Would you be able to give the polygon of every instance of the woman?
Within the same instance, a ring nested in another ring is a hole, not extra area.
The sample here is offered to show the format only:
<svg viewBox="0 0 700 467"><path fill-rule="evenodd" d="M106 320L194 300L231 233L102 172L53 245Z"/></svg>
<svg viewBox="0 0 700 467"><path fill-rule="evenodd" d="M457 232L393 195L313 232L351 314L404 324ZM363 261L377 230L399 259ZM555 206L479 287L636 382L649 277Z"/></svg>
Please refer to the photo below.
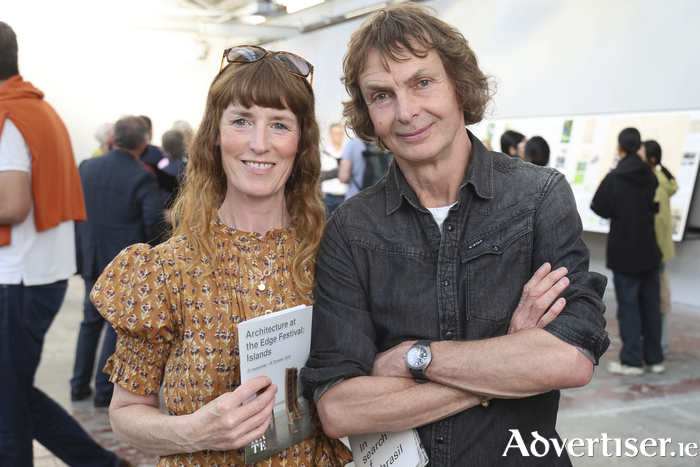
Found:
<svg viewBox="0 0 700 467"><path fill-rule="evenodd" d="M670 207L670 198L678 189L678 185L674 177L661 163L661 147L654 139L642 143L639 154L643 161L652 167L656 175L658 182L654 201L658 203L659 209L655 217L655 229L657 242L662 253L661 265L660 269L662 328L661 342L662 352L666 353L669 345L668 336L669 325L668 314L670 310L670 290L669 279L666 273L666 263L675 257L675 246L672 238L673 230Z"/></svg>
<svg viewBox="0 0 700 467"><path fill-rule="evenodd" d="M502 152L512 157L517 157L525 161L525 155L526 137L520 133L509 129L508 131L504 132L500 139L501 149Z"/></svg>
<svg viewBox="0 0 700 467"><path fill-rule="evenodd" d="M261 437L270 423L276 388L265 375L240 385L237 322L312 301L313 266L325 219L320 190L319 128L315 120L313 91L305 78L314 68L303 59L284 52L277 54L256 47L244 46L225 50L224 56L230 63L211 84L203 120L190 148L185 184L173 210L174 237L155 248L137 244L124 250L103 273L91 295L96 306L118 331L117 349L105 368L116 385L110 412L114 433L130 444L161 456L158 465L244 465L241 447ZM342 442L326 437L312 407L314 435L261 463L267 466L297 465L342 466L352 459ZM164 402L171 416L160 413L158 395L161 384L164 389ZM255 393L259 396L243 405Z"/></svg>
<svg viewBox="0 0 700 467"><path fill-rule="evenodd" d="M547 166L549 162L550 152L549 146L545 139L539 136L535 136L526 142L525 151L526 156L525 160L539 166Z"/></svg>

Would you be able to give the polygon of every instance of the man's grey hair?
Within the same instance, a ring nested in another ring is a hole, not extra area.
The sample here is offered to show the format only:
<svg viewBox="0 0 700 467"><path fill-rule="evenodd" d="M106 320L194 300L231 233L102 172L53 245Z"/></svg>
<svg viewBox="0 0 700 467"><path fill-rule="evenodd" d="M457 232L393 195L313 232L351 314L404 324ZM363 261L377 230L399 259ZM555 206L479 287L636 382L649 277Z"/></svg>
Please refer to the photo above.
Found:
<svg viewBox="0 0 700 467"><path fill-rule="evenodd" d="M128 116L122 118L115 123L113 136L115 146L131 150L139 148L144 141L147 141L148 134L148 130L144 121L142 118L134 116Z"/></svg>
<svg viewBox="0 0 700 467"><path fill-rule="evenodd" d="M183 120L179 120L173 123L172 129L180 132L186 137L192 137L194 131L191 125L187 122Z"/></svg>
<svg viewBox="0 0 700 467"><path fill-rule="evenodd" d="M185 136L180 132L176 130L169 130L162 135L162 150L166 157L171 160L175 160L184 156L186 151L185 144Z"/></svg>
<svg viewBox="0 0 700 467"><path fill-rule="evenodd" d="M104 123L98 127L94 135L95 139L101 144L107 144L109 136L112 131L114 127L114 123Z"/></svg>

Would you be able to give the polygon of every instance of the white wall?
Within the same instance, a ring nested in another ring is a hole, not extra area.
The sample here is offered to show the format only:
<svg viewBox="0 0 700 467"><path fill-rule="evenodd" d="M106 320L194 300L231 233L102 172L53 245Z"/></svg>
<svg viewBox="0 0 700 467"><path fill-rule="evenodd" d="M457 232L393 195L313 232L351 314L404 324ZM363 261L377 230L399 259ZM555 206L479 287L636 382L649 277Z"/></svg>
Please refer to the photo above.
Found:
<svg viewBox="0 0 700 467"><path fill-rule="evenodd" d="M479 56L483 70L499 79L493 117L539 116L700 108L700 29L696 24L700 14L700 2L689 0L594 0L580 1L544 0L440 0L430 3L442 18L459 27ZM207 37L212 49L206 60L196 60L193 46L195 35L190 33L139 30L117 26L112 14L105 16L97 10L104 2L81 0L23 2L3 0L2 19L17 31L20 49L20 72L43 91L67 124L78 160L89 156L97 145L91 134L103 121L113 121L123 114L146 114L153 118L156 144L175 120L184 119L195 125L200 121L209 84L219 68L221 50L234 44L222 37ZM340 119L345 91L339 80L342 59L350 33L361 23L360 19L265 46L275 50L286 50L299 54L315 65L314 89L317 95L317 114L323 128ZM700 307L700 242L690 240L677 245L679 257L669 263L673 300ZM593 269L604 273L605 235L585 235L591 249Z"/></svg>
<svg viewBox="0 0 700 467"><path fill-rule="evenodd" d="M482 69L498 79L498 90L493 111L493 117L513 117L667 110L700 107L700 29L695 24L700 15L700 2L692 0L591 0L576 2L556 0L440 0L430 3L442 18L459 28L479 57ZM277 48L293 51L309 59L316 67L318 77L314 86L319 96L318 115L325 122L340 119L342 108L340 102L348 97L333 75L340 72L342 55L350 34L361 21L355 21L274 44ZM678 257L668 264L673 301L700 307L700 241L688 241L677 244ZM591 268L612 277L605 267L605 251L606 235L586 233L585 238L591 250ZM323 48L317 44L335 44Z"/></svg>
<svg viewBox="0 0 700 467"><path fill-rule="evenodd" d="M211 50L206 60L197 60L195 52L195 34L137 29L120 26L124 21L99 8L107 2L90 2L86 0L71 0L55 2L49 0L23 1L2 0L2 20L12 26L18 37L20 74L45 93L46 100L56 109L68 128L77 161L89 157L99 144L93 137L96 127L105 122L113 122L127 114L150 116L154 125L154 143L160 146L161 136L177 120L184 119L195 127L201 118L209 85L218 71L222 52L227 42L221 38L210 38Z"/></svg>

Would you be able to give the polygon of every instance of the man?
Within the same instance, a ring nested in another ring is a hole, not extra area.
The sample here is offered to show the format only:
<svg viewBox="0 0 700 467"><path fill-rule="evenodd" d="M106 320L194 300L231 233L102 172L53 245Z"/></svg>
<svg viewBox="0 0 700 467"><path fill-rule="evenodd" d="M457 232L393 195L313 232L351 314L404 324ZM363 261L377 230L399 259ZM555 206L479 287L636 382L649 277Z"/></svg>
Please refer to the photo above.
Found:
<svg viewBox="0 0 700 467"><path fill-rule="evenodd" d="M33 466L32 439L38 441L68 465L113 467L120 464L119 458L96 443L67 412L34 385L34 376L39 364L44 338L63 301L67 287L67 279L76 272L74 233L74 222L85 221L86 215L82 192L68 133L63 123L52 107L43 100L43 93L21 78L18 69L18 47L15 32L5 23L0 21L0 374L2 378L0 391L0 465L18 467Z"/></svg>
<svg viewBox="0 0 700 467"><path fill-rule="evenodd" d="M324 204L326 208L327 219L343 201L346 193L348 189L348 185L339 179L339 170L345 134L342 126L336 122L330 126L328 135L331 143L330 146L322 148L321 154L322 174L322 182L321 187L324 198Z"/></svg>
<svg viewBox="0 0 700 467"><path fill-rule="evenodd" d="M339 165L338 178L343 183L348 184L348 189L345 195L345 201L361 191L366 163L362 153L367 149L367 144L359 138L352 138L346 145L342 152Z"/></svg>
<svg viewBox="0 0 700 467"><path fill-rule="evenodd" d="M187 155L186 136L181 132L177 130L169 130L162 135L162 145L163 151L168 161L168 165L165 165L162 169L163 172L173 177L174 181L172 189L168 190L161 188L161 192L164 199L164 205L166 210L165 219L169 221L169 211L179 193L181 184L184 180L188 159Z"/></svg>
<svg viewBox="0 0 700 467"><path fill-rule="evenodd" d="M157 146L150 144L153 137L152 121L148 116L142 115L138 117L143 120L147 128L147 133L148 143L142 154L139 156L141 162L150 166L154 169L159 168L159 164L165 157L162 152Z"/></svg>
<svg viewBox="0 0 700 467"><path fill-rule="evenodd" d="M621 338L623 343L619 361L610 362L607 369L611 374L639 376L644 374L644 363L648 364L652 373L663 373L665 369L661 341L662 320L660 310L660 292L659 269L662 256L656 240L654 218L659 206L654 201L658 181L651 167L644 162L637 153L642 145L639 131L634 128L627 128L620 133L618 139L618 152L621 158L617 167L609 173L601 183L592 201L591 209L601 217L611 219L606 255L606 266L613 271L618 310L617 314Z"/></svg>
<svg viewBox="0 0 700 467"><path fill-rule="evenodd" d="M396 155L385 180L345 202L329 221L317 260L312 353L301 375L307 397L314 397L325 430L331 437L416 428L433 466L502 465L572 465L564 452L560 456L551 448L544 457L524 456L517 445L531 446L535 435L554 440L560 388L587 385L596 363L609 344L603 313L604 276L588 272L588 251L581 238L582 227L570 187L559 172L488 151L464 126L480 121L491 94L487 78L479 71L474 53L459 32L416 5L398 3L376 13L353 34L344 61L344 83L351 97L343 112L350 127L361 139L372 139ZM425 359L411 360L414 352L423 354Z"/></svg>
<svg viewBox="0 0 700 467"><path fill-rule="evenodd" d="M148 144L147 129L142 119L131 116L120 119L114 126L114 148L107 155L83 161L80 165L80 175L85 193L88 220L76 227L78 268L85 282L84 318L80 326L71 389L71 400L83 400L91 394L90 383L92 378L96 351L101 332L105 327L105 336L95 377L95 407L108 407L111 400L113 385L109 380L109 375L101 371L109 357L114 353L117 334L92 304L89 295L97 279L104 269L121 250L132 244L150 242L155 245L158 234L156 226L162 213L162 198L155 175L140 164L138 160Z"/></svg>

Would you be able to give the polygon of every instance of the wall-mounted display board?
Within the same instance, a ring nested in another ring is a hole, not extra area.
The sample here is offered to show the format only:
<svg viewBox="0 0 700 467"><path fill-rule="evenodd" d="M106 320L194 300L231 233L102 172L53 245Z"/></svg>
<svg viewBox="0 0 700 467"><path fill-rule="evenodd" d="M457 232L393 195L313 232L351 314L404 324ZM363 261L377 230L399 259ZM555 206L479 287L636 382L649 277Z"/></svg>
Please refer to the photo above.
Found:
<svg viewBox="0 0 700 467"><path fill-rule="evenodd" d="M486 120L470 128L476 137L490 142L493 150L500 151L500 137L506 130L513 130L523 134L528 138L541 135L548 143L551 151L549 165L558 169L565 175L573 190L584 230L608 233L609 221L599 217L591 211L590 206L595 191L606 174L616 166L619 159L617 152L617 137L624 128L633 127L639 129L643 140L656 140L662 147L662 163L676 178L680 190L671 198L671 208L674 230L674 241L682 241L700 162L700 110L645 113L615 114L520 118Z"/></svg>

